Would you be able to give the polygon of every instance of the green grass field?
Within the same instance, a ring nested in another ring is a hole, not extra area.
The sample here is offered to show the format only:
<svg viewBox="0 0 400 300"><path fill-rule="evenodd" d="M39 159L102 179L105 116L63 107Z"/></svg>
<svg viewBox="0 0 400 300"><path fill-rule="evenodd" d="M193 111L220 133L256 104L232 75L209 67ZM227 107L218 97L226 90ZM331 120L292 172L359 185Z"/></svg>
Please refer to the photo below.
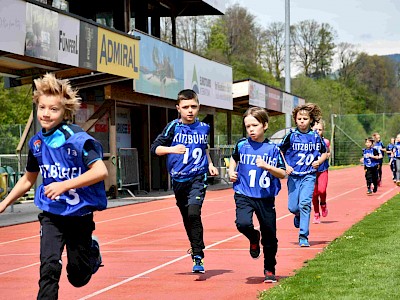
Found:
<svg viewBox="0 0 400 300"><path fill-rule="evenodd" d="M321 253L315 259L305 262L305 266L296 272L295 276L281 279L279 284L272 288L262 292L258 295L258 299L320 299L400 299L400 194L387 202L360 222L356 224L341 237L335 240Z"/></svg>

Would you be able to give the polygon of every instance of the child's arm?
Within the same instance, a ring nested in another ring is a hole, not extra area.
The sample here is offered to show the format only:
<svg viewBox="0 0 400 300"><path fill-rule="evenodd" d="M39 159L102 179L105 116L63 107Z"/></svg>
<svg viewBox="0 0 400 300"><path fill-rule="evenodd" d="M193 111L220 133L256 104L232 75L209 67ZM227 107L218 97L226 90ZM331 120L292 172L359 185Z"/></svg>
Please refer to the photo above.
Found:
<svg viewBox="0 0 400 300"><path fill-rule="evenodd" d="M60 182L54 182L44 187L45 193L46 196L51 199L54 200L60 195L65 192L72 189L80 188L85 186L89 186L101 181L107 178L108 174L107 168L102 160L100 159L89 165L89 170L77 177Z"/></svg>
<svg viewBox="0 0 400 300"><path fill-rule="evenodd" d="M318 168L328 157L328 153L326 152L322 154L321 155L318 160L314 161L312 164L312 165L314 169L318 169Z"/></svg>
<svg viewBox="0 0 400 300"><path fill-rule="evenodd" d="M282 151L280 151L285 165L286 173L288 175L290 175L293 171L294 170L293 167L292 167L288 164Z"/></svg>
<svg viewBox="0 0 400 300"><path fill-rule="evenodd" d="M155 150L155 154L156 154L159 156L170 154L183 154L186 152L186 148L185 145L181 144L177 144L179 145L171 146L157 146Z"/></svg>
<svg viewBox="0 0 400 300"><path fill-rule="evenodd" d="M25 194L34 184L37 178L38 174L38 172L30 172L26 171L26 173L19 179L14 187L6 197L3 201L0 202L0 213L4 212L5 209Z"/></svg>
<svg viewBox="0 0 400 300"><path fill-rule="evenodd" d="M235 182L237 181L238 173L236 170L237 163L233 158L231 155L229 166L228 174L231 182Z"/></svg>
<svg viewBox="0 0 400 300"><path fill-rule="evenodd" d="M275 167L271 165L270 165L262 159L261 158L257 158L256 161L256 166L268 171L269 172L274 176L281 179L285 177L286 173L287 172L283 169Z"/></svg>
<svg viewBox="0 0 400 300"><path fill-rule="evenodd" d="M212 161L211 158L208 147L206 150L206 153L208 161L208 169L211 176L218 176L219 173L217 168L215 167L214 166Z"/></svg>

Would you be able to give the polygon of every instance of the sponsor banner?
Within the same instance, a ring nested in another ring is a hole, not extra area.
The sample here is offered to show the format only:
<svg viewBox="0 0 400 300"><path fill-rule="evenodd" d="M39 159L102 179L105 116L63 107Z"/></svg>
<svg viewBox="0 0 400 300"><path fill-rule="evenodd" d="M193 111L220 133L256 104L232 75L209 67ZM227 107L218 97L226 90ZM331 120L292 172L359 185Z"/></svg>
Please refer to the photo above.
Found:
<svg viewBox="0 0 400 300"><path fill-rule="evenodd" d="M283 94L282 103L282 112L286 114L290 114L292 112L293 108L293 104L294 104L293 100L293 96L289 94L285 93L281 93Z"/></svg>
<svg viewBox="0 0 400 300"><path fill-rule="evenodd" d="M266 108L270 110L273 110L278 112L282 112L282 92L278 90L268 87L266 87Z"/></svg>
<svg viewBox="0 0 400 300"><path fill-rule="evenodd" d="M58 13L26 2L26 25L25 48L24 55L30 56L47 60L57 62L58 50Z"/></svg>
<svg viewBox="0 0 400 300"><path fill-rule="evenodd" d="M2 0L0 7L0 50L9 52L21 55L24 55L25 42L26 34L26 7L27 3L24 1L6 0Z"/></svg>
<svg viewBox="0 0 400 300"><path fill-rule="evenodd" d="M108 73L128 78L139 79L139 40L121 35L102 28L98 28L97 53L97 70L101 72Z"/></svg>
<svg viewBox="0 0 400 300"><path fill-rule="evenodd" d="M148 94L171 99L176 99L179 92L184 88L183 63L183 50L172 46L166 43L136 31L134 31L134 35L140 37L140 70L139 79L135 81L135 91L145 94Z"/></svg>
<svg viewBox="0 0 400 300"><path fill-rule="evenodd" d="M256 106L263 108L266 108L266 86L252 81L249 81L249 105Z"/></svg>
<svg viewBox="0 0 400 300"><path fill-rule="evenodd" d="M220 108L232 110L233 109L232 86L232 68L228 66L217 63L193 54L189 52L184 52L184 84L185 88L192 89L198 94L199 98L200 104Z"/></svg>
<svg viewBox="0 0 400 300"><path fill-rule="evenodd" d="M71 17L59 14L58 27L59 25L58 34L58 62L61 63L73 66L79 66L79 39L80 21Z"/></svg>
<svg viewBox="0 0 400 300"><path fill-rule="evenodd" d="M131 148L131 119L130 110L129 108L125 108L117 107L117 115L116 119L117 123L117 148Z"/></svg>
<svg viewBox="0 0 400 300"><path fill-rule="evenodd" d="M85 22L80 22L80 31L79 36L80 40L79 47L79 65L80 67L92 70L97 70L97 38L98 34L97 27L92 25Z"/></svg>

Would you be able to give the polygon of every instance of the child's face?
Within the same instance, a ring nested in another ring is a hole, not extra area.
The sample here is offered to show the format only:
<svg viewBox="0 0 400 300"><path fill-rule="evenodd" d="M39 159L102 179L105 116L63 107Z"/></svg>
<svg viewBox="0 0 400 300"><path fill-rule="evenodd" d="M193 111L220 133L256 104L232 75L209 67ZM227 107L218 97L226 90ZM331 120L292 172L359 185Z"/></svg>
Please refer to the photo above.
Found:
<svg viewBox="0 0 400 300"><path fill-rule="evenodd" d="M190 100L181 100L178 106L177 104L176 107L181 117L182 122L185 124L190 124L194 123L197 116L199 112L200 106L197 102L197 101L193 99L188 99Z"/></svg>
<svg viewBox="0 0 400 300"><path fill-rule="evenodd" d="M371 148L373 143L369 140L365 140L365 145L367 148Z"/></svg>
<svg viewBox="0 0 400 300"><path fill-rule="evenodd" d="M322 138L324 129L321 123L316 123L313 128L313 130L318 132L318 133Z"/></svg>
<svg viewBox="0 0 400 300"><path fill-rule="evenodd" d="M298 128L301 132L306 132L309 130L311 122L311 119L307 111L299 111L296 116L296 124Z"/></svg>
<svg viewBox="0 0 400 300"><path fill-rule="evenodd" d="M268 123L263 124L258 121L257 119L250 115L249 115L244 118L244 123L247 133L252 140L258 142L263 142L264 140L264 135L265 129L266 131L268 127Z"/></svg>
<svg viewBox="0 0 400 300"><path fill-rule="evenodd" d="M37 118L40 124L45 131L48 131L60 124L64 118L65 109L62 104L60 96L47 95L43 95L38 98L37 111Z"/></svg>

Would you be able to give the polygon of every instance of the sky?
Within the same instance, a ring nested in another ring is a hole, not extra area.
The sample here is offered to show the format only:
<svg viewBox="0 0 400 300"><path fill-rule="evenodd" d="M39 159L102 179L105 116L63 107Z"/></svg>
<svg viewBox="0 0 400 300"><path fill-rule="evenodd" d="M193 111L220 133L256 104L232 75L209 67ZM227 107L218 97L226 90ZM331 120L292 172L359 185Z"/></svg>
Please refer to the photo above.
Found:
<svg viewBox="0 0 400 300"><path fill-rule="evenodd" d="M327 23L333 27L337 33L337 38L336 43L347 42L355 45L359 51L363 51L370 55L384 55L400 53L400 0L290 0L290 23L292 25L304 20L314 20L320 23ZM285 0L227 0L227 6L238 3L256 17L256 23L265 28L272 22L285 22Z"/></svg>

